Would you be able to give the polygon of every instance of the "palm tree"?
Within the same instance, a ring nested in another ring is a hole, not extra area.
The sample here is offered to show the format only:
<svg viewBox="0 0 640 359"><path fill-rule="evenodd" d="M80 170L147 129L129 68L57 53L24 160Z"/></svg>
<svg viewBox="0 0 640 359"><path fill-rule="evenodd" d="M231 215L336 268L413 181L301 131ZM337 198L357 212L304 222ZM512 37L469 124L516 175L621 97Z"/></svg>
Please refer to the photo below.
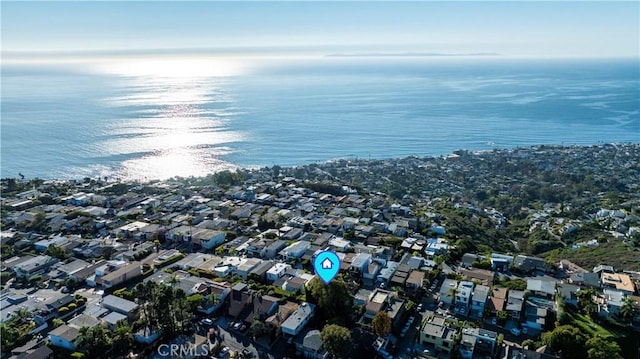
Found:
<svg viewBox="0 0 640 359"><path fill-rule="evenodd" d="M620 309L620 316L623 318L628 319L630 323L631 322L638 312L637 303L629 296L628 296L623 299L623 303Z"/></svg>

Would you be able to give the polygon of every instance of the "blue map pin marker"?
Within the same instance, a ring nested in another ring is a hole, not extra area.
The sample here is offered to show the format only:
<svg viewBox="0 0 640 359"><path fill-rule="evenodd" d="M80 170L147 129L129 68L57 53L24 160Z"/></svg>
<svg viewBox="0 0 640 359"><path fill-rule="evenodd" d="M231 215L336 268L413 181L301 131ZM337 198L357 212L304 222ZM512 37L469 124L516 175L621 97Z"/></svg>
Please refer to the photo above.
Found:
<svg viewBox="0 0 640 359"><path fill-rule="evenodd" d="M314 268L316 273L325 284L328 284L337 274L340 268L340 260L336 253L332 251L324 251L319 253L316 257L314 261Z"/></svg>

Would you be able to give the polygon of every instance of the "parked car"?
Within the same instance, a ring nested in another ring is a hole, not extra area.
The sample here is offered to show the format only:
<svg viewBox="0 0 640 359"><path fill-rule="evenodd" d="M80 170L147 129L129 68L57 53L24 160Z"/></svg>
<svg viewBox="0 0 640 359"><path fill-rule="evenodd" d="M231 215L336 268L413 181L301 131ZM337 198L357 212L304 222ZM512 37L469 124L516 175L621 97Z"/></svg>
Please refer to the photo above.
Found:
<svg viewBox="0 0 640 359"><path fill-rule="evenodd" d="M511 328L511 333L516 336L519 336L521 331L519 331L521 330L517 328L513 328L512 330Z"/></svg>

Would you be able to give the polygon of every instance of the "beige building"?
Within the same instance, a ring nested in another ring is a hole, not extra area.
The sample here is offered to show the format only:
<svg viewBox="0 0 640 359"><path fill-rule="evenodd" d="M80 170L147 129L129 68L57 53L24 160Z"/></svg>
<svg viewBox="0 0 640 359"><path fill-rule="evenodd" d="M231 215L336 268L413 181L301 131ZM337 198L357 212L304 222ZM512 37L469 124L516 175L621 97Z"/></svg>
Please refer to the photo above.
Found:
<svg viewBox="0 0 640 359"><path fill-rule="evenodd" d="M444 318L437 316L430 316L420 332L420 339L423 344L430 344L434 346L436 350L440 351L451 352L454 345L456 330L448 326Z"/></svg>
<svg viewBox="0 0 640 359"><path fill-rule="evenodd" d="M109 288L120 284L126 281L137 277L142 276L142 268L141 263L136 261L137 262L132 262L112 272L107 274L100 278L101 283L103 288Z"/></svg>
<svg viewBox="0 0 640 359"><path fill-rule="evenodd" d="M628 295L633 295L635 290L634 284L629 275L625 274L615 273L606 273L602 272L602 281L603 287L608 288L613 288L624 293Z"/></svg>

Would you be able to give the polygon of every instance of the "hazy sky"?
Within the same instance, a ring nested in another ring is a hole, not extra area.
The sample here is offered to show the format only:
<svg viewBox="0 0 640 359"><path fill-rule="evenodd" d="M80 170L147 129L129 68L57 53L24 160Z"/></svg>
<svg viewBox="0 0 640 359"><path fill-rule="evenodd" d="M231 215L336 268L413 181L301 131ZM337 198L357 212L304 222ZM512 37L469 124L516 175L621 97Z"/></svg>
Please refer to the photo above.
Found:
<svg viewBox="0 0 640 359"><path fill-rule="evenodd" d="M639 57L640 2L554 2L484 2L281 2L162 2L158 1L136 2L18 2L2 1L2 49L5 53L13 51L65 51L251 47L274 48L278 51L375 52L421 51L436 52L489 52L512 56L574 56Z"/></svg>

